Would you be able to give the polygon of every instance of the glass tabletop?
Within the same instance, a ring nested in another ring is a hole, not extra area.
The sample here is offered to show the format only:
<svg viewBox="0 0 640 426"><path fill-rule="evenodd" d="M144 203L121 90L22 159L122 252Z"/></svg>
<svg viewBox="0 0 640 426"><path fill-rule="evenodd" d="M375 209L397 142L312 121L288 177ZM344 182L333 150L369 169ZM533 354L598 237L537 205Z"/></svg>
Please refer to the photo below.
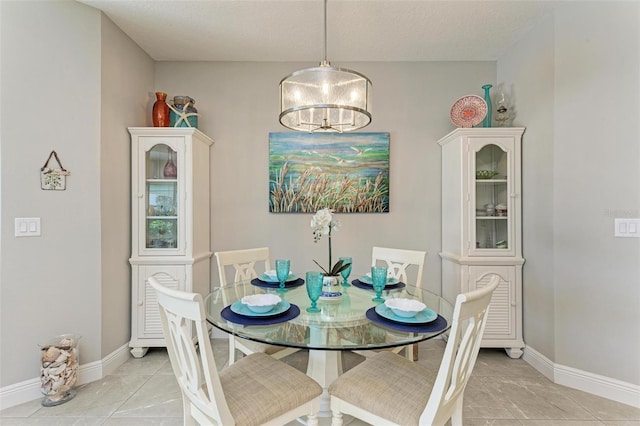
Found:
<svg viewBox="0 0 640 426"><path fill-rule="evenodd" d="M380 321L371 310L378 305L371 300L376 294L371 290L354 286L342 287L342 296L333 300L322 300L317 303L322 312L309 314L305 309L311 305L304 284L290 288L285 292L279 292L274 288L266 288L254 285L249 281L241 281L225 287L216 289L205 298L205 308L208 322L227 333L258 342L296 348L324 350L367 350L401 346L415 343L438 336L449 329L453 312L453 306L441 297L426 290L408 285L403 287L383 291L383 298L408 298L421 300L430 309L436 312L441 325L437 330L425 331L425 327L401 327L406 325ZM245 296L260 293L275 293L291 305L299 308L300 313L293 318L267 325L245 325L234 323L222 317L222 311L226 308L227 315L232 304L239 301ZM368 318L373 315L375 322ZM404 331L397 328L409 329Z"/></svg>

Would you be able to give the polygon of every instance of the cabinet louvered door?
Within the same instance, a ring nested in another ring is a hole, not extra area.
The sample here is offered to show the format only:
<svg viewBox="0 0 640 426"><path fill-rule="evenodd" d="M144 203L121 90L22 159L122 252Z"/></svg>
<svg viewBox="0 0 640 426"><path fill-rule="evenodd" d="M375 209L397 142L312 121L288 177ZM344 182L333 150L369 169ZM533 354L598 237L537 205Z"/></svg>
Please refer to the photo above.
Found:
<svg viewBox="0 0 640 426"><path fill-rule="evenodd" d="M470 266L470 278L474 281L469 283L469 290L484 288L495 274L500 275L500 282L493 294L490 304L490 308L483 340L504 339L515 339L517 334L516 325L516 318L517 296L515 293L516 286L514 285L515 275L515 267L509 266Z"/></svg>
<svg viewBox="0 0 640 426"><path fill-rule="evenodd" d="M140 274L139 281L145 285L139 287L140 293L138 303L138 334L146 338L163 338L163 332L157 302L157 298L155 290L148 283L148 277L154 277L163 285L169 288L179 290L184 290L185 270L185 266L161 266L146 266L140 267Z"/></svg>

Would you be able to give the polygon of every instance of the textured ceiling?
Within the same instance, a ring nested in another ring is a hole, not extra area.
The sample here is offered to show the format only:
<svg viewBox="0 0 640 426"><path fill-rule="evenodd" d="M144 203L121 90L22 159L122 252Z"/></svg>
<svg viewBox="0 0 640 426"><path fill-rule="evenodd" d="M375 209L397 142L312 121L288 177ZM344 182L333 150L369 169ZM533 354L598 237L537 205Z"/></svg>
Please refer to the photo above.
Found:
<svg viewBox="0 0 640 426"><path fill-rule="evenodd" d="M196 1L174 0L78 0L101 10L156 61L319 61L323 59L323 0L204 0ZM327 59L337 66L344 61L425 61L458 60L495 60L538 20L558 5L556 1L539 1L371 0L329 0L327 8Z"/></svg>

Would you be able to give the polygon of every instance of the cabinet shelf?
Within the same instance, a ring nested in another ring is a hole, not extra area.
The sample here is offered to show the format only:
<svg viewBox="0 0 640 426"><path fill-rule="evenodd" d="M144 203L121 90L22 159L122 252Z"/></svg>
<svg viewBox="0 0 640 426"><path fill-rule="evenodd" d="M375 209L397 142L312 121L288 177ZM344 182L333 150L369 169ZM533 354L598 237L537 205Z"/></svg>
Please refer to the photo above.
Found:
<svg viewBox="0 0 640 426"><path fill-rule="evenodd" d="M505 216L476 216L476 219L481 220L507 220L507 217Z"/></svg>
<svg viewBox="0 0 640 426"><path fill-rule="evenodd" d="M503 183L507 183L507 179L476 179L476 183L484 184Z"/></svg>
<svg viewBox="0 0 640 426"><path fill-rule="evenodd" d="M147 216L147 219L150 220L169 220L173 219L174 220L178 218L177 216Z"/></svg>
<svg viewBox="0 0 640 426"><path fill-rule="evenodd" d="M163 178L150 178L145 180L148 183L177 183L178 181L177 179L173 178L167 178L169 179Z"/></svg>

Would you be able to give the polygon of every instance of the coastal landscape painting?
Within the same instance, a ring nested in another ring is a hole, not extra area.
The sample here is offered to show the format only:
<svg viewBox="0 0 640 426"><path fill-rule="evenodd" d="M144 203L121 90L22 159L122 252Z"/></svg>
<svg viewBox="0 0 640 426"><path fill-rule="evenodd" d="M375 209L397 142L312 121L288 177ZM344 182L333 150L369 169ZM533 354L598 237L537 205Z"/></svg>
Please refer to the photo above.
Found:
<svg viewBox="0 0 640 426"><path fill-rule="evenodd" d="M330 208L339 213L385 213L389 211L389 152L390 140L389 133L318 133L276 132L269 134L269 211L275 213L313 213L322 208Z"/></svg>

